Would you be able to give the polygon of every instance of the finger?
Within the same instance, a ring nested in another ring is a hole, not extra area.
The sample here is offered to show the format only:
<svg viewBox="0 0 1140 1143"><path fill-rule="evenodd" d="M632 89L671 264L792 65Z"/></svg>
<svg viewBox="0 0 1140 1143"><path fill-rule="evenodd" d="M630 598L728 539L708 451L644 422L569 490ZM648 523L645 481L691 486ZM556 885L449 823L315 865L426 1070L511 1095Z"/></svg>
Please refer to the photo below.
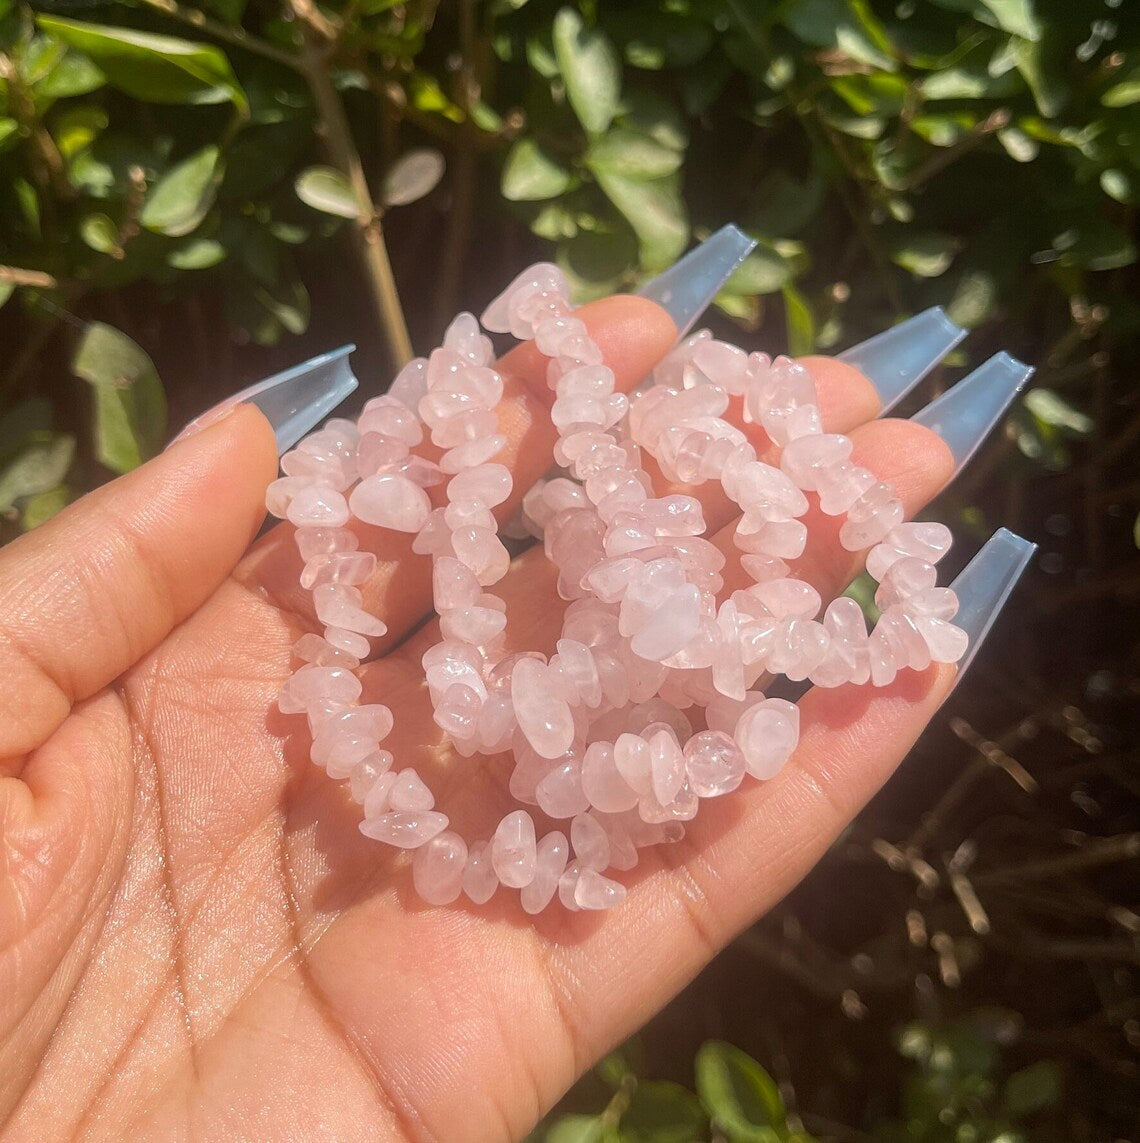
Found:
<svg viewBox="0 0 1140 1143"><path fill-rule="evenodd" d="M0 758L19 758L46 740L77 702L97 692L155 646L206 599L232 570L263 518L265 488L276 468L274 437L265 419L256 409L245 407L176 445L152 461L84 497L49 522L0 550L0 679Z"/></svg>
<svg viewBox="0 0 1140 1143"><path fill-rule="evenodd" d="M501 432L509 442L495 459L513 473L512 496L495 510L501 523L514 514L528 488L550 469L557 433L550 419L549 409L553 396L546 382L547 359L529 341L508 352L495 367L503 376L504 396L496 411ZM352 526L361 539L361 549L374 552L380 561L376 572L362 588L365 607L388 625L388 634L377 643L382 649L398 643L432 608L430 558L412 554L412 536L353 522ZM635 296L617 296L586 305L577 311L614 372L618 390L628 391L647 375L675 340L676 332L671 319L659 306ZM250 554L238 570L238 579L265 593L284 610L311 625L317 625L310 595L299 586L302 563L293 541L293 526L283 525L273 530ZM442 488L434 490L438 500L443 494Z"/></svg>

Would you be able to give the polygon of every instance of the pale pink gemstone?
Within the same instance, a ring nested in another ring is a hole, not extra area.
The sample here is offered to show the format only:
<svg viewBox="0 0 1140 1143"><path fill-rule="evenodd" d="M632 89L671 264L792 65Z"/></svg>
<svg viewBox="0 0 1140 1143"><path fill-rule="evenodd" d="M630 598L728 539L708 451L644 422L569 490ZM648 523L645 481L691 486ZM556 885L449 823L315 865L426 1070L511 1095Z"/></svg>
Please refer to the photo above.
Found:
<svg viewBox="0 0 1140 1143"><path fill-rule="evenodd" d="M963 630L945 620L928 616L913 616L912 620L926 642L932 661L942 663L951 663L959 661L968 649L969 639Z"/></svg>
<svg viewBox="0 0 1140 1143"><path fill-rule="evenodd" d="M508 814L502 820L496 830L491 843L492 860L495 871L502 884L510 888L521 888L533 881L536 870L536 839L533 821L527 811L519 810Z"/></svg>
<svg viewBox="0 0 1140 1143"><path fill-rule="evenodd" d="M357 424L361 433L361 446L368 434L376 434L402 442L405 446L414 447L421 443L423 436L422 425L413 411L414 406L400 400L390 393L371 399L365 403ZM419 373L423 371L414 361L409 369L413 373Z"/></svg>
<svg viewBox="0 0 1140 1143"><path fill-rule="evenodd" d="M601 910L611 908L623 902L627 895L625 887L617 882L605 877L595 869L581 868L573 890L574 902L582 910Z"/></svg>
<svg viewBox="0 0 1140 1143"><path fill-rule="evenodd" d="M456 738L468 739L475 735L482 706L482 699L472 688L457 682L449 687L434 711L433 718L436 724L448 734Z"/></svg>
<svg viewBox="0 0 1140 1143"><path fill-rule="evenodd" d="M481 585L490 587L505 575L510 563L510 556L495 532L487 528L471 527L457 530L451 534L451 544L456 557L473 572Z"/></svg>
<svg viewBox="0 0 1140 1143"><path fill-rule="evenodd" d="M669 604L675 594L687 585L684 566L680 560L671 558L657 559L644 562L629 556L632 565L619 610L619 632L626 637L636 634L664 607ZM592 570L586 581L591 582L594 574ZM615 578L619 573L619 568L613 568Z"/></svg>
<svg viewBox="0 0 1140 1143"><path fill-rule="evenodd" d="M735 733L735 740L743 755L748 773L759 780L769 779L781 770L794 751L799 739L799 710L794 704L781 699L765 699L747 710L738 721Z"/></svg>
<svg viewBox="0 0 1140 1143"><path fill-rule="evenodd" d="M807 529L801 520L773 521L762 521L745 513L737 527L734 538L738 547L747 552L758 552L768 556L791 560L798 559L804 552L807 540Z"/></svg>
<svg viewBox="0 0 1140 1143"><path fill-rule="evenodd" d="M585 395L597 398L605 398L614 391L615 379L613 372L609 367L601 364L585 365L565 372L557 378L554 388L558 397L573 395Z"/></svg>
<svg viewBox="0 0 1140 1143"><path fill-rule="evenodd" d="M391 768L392 758L389 752L383 750L379 755L388 755L388 769L379 776L367 790L363 803L363 811L366 819L377 819L389 813L390 809L388 797L397 775Z"/></svg>
<svg viewBox="0 0 1140 1143"><path fill-rule="evenodd" d="M404 441L378 433L369 433L364 434L357 455L357 465L360 477L364 478L375 474L394 471L406 461L409 455L409 447Z"/></svg>
<svg viewBox="0 0 1140 1143"><path fill-rule="evenodd" d="M711 340L713 334L707 329L701 329L687 337L662 358L653 371L652 377L655 385L677 389L682 387L684 370L692 361L697 347L703 342Z"/></svg>
<svg viewBox="0 0 1140 1143"><path fill-rule="evenodd" d="M298 448L284 454L281 458L281 469L288 476L320 481L342 491L355 479L355 472L350 461L338 455L322 453L318 455Z"/></svg>
<svg viewBox="0 0 1140 1143"><path fill-rule="evenodd" d="M366 704L361 706L346 707L333 711L310 713L309 722L314 734L335 727L350 733L369 736L378 741L387 737L393 726L393 716L391 710L383 704Z"/></svg>
<svg viewBox="0 0 1140 1143"><path fill-rule="evenodd" d="M551 693L546 683L547 665L538 660L524 657L515 664L511 678L511 694L519 727L536 752L544 758L555 759L570 749L574 735L574 723L568 704Z"/></svg>
<svg viewBox="0 0 1140 1143"><path fill-rule="evenodd" d="M633 734L640 734L648 738L648 730L669 729L680 742L686 739L692 734L692 724L688 717L675 704L656 694L655 696L630 708L625 714L625 724L617 732L624 730Z"/></svg>
<svg viewBox="0 0 1140 1143"><path fill-rule="evenodd" d="M587 334L587 327L580 319L567 315L550 317L539 322L534 333L535 344L541 354L547 357L554 357L558 355L560 346L568 336L582 336Z"/></svg>
<svg viewBox="0 0 1140 1143"><path fill-rule="evenodd" d="M433 597L436 608L441 611L457 607L473 604L481 593L481 586L471 570L458 560L450 556L440 556L434 561L432 573Z"/></svg>
<svg viewBox="0 0 1140 1143"><path fill-rule="evenodd" d="M332 778L337 779L349 776L359 762L376 754L379 746L375 738L340 732L323 731L314 738L310 751L311 760L317 765L324 767Z"/></svg>
<svg viewBox="0 0 1140 1143"><path fill-rule="evenodd" d="M419 776L415 769L410 767L399 771L389 794L389 804L393 810L405 812L419 812L434 809L434 797L429 789Z"/></svg>
<svg viewBox="0 0 1140 1143"><path fill-rule="evenodd" d="M303 527L296 530L294 538L303 561L307 562L317 555L326 555L339 552L356 551L359 546L359 539L352 531L342 528Z"/></svg>
<svg viewBox="0 0 1140 1143"><path fill-rule="evenodd" d="M380 778L389 772L394 757L389 751L379 750L363 759L354 766L350 774L350 796L357 804L363 804L369 792Z"/></svg>
<svg viewBox="0 0 1140 1143"><path fill-rule="evenodd" d="M496 533L498 527L495 515L480 501L474 499L451 501L444 510L444 520L452 531L468 528L482 528Z"/></svg>
<svg viewBox="0 0 1140 1143"><path fill-rule="evenodd" d="M706 526L700 502L690 496L676 494L647 502L640 513L648 528L657 536L700 536L705 532Z"/></svg>
<svg viewBox="0 0 1140 1143"><path fill-rule="evenodd" d="M673 800L663 805L652 792L640 800L637 813L646 823L659 824L688 821L697 815L700 800L687 784L683 784Z"/></svg>
<svg viewBox="0 0 1140 1143"><path fill-rule="evenodd" d="M446 640L431 647L422 657L421 664L425 673L425 679L433 695L441 697L453 683L462 683L470 687L481 697L486 697L487 688L483 678L484 658L477 648L455 641Z"/></svg>
<svg viewBox="0 0 1140 1143"><path fill-rule="evenodd" d="M721 386L729 393L739 395L744 392L747 372L747 355L743 350L722 341L710 340L694 345L690 360L692 367L683 370L683 381L686 388L709 381ZM699 375L694 375L694 370L699 371Z"/></svg>
<svg viewBox="0 0 1140 1143"><path fill-rule="evenodd" d="M463 892L476 904L483 904L493 896L499 884L491 859L491 843L487 841L478 841L471 845L463 874L462 885Z"/></svg>
<svg viewBox="0 0 1140 1143"><path fill-rule="evenodd" d="M349 507L343 495L330 486L322 484L309 484L292 495L285 514L287 519L297 527L341 527L349 521Z"/></svg>
<svg viewBox="0 0 1140 1143"><path fill-rule="evenodd" d="M577 693L578 702L592 709L598 707L602 701L602 690L595 660L589 648L575 639L562 638L556 644L558 658L563 672L573 685Z"/></svg>
<svg viewBox="0 0 1140 1143"><path fill-rule="evenodd" d="M360 831L370 838L401 848L410 849L424 845L447 828L448 818L443 813L430 811L388 812L376 818L366 818L360 824Z"/></svg>
<svg viewBox="0 0 1140 1143"><path fill-rule="evenodd" d="M792 681L803 681L824 661L830 642L830 636L826 628L818 621L793 619L784 621L776 635L768 658L767 670L784 674Z"/></svg>
<svg viewBox="0 0 1140 1143"><path fill-rule="evenodd" d="M704 713L706 724L710 731L722 731L730 736L734 733L738 720L744 711L765 697L761 691L751 690L746 692L744 700L735 700L718 694L706 704Z"/></svg>
<svg viewBox="0 0 1140 1143"><path fill-rule="evenodd" d="M439 508L433 510L428 519L412 541L412 552L421 555L453 555L451 532L445 521L445 509Z"/></svg>
<svg viewBox="0 0 1140 1143"><path fill-rule="evenodd" d="M933 565L917 557L905 556L893 563L885 574L875 594L875 603L882 611L895 604L905 604L912 598L920 595L937 585L937 572Z"/></svg>
<svg viewBox="0 0 1140 1143"><path fill-rule="evenodd" d="M419 896L426 902L433 905L446 905L456 900L460 896L468 853L467 845L457 833L449 830L439 834L418 849L412 861L413 884Z"/></svg>
<svg viewBox="0 0 1140 1143"><path fill-rule="evenodd" d="M701 617L701 597L699 589L694 584L686 584L671 595L664 605L658 609L632 638L629 648L639 657L658 663L680 651L699 633Z"/></svg>
<svg viewBox="0 0 1140 1143"><path fill-rule="evenodd" d="M362 635L377 637L384 635L387 630L386 625L361 607L362 595L355 587L337 583L325 583L313 589L314 607L318 618L323 624L356 632Z"/></svg>
<svg viewBox="0 0 1140 1143"><path fill-rule="evenodd" d="M890 485L880 482L866 492L852 505L840 530L840 542L847 551L860 551L883 540L896 526L903 522L904 510L902 503L896 498Z"/></svg>
<svg viewBox="0 0 1140 1143"><path fill-rule="evenodd" d="M557 763L543 758L532 750L524 736L520 745L516 742L515 751L515 764L509 780L509 792L515 800L528 805L537 805L536 789L540 781L555 768Z"/></svg>
<svg viewBox="0 0 1140 1143"><path fill-rule="evenodd" d="M427 390L427 359L420 357L408 362L399 372L389 389L387 396L399 402L411 410L415 409Z"/></svg>
<svg viewBox="0 0 1140 1143"><path fill-rule="evenodd" d="M462 640L481 647L491 643L504 631L506 624L506 616L499 610L478 606L473 607L457 608L442 613L440 617L440 629L444 638Z"/></svg>
<svg viewBox="0 0 1140 1143"><path fill-rule="evenodd" d="M370 645L367 638L360 633L339 627L330 625L325 628L324 637L330 645L355 657L360 660L366 658L370 652Z"/></svg>
<svg viewBox="0 0 1140 1143"><path fill-rule="evenodd" d="M740 556L740 563L745 572L757 583L767 582L774 579L787 578L789 570L789 566L785 561L777 557L764 555L753 554Z"/></svg>
<svg viewBox="0 0 1140 1143"><path fill-rule="evenodd" d="M581 776L581 765L576 757L571 756L559 761L538 782L535 791L535 798L540 809L553 819L571 818L588 808L589 803L583 791Z"/></svg>
<svg viewBox="0 0 1140 1143"><path fill-rule="evenodd" d="M486 308L480 318L481 325L489 331L499 333L512 332L512 306L516 309L535 294L544 293L566 296L570 293L566 280L559 268L552 263L538 263L522 271ZM530 333L516 333L515 336L526 337Z"/></svg>
<svg viewBox="0 0 1140 1143"><path fill-rule="evenodd" d="M893 647L885 632L879 630L878 624L869 637L868 649L871 683L877 687L888 686L897 675L900 664L896 661Z"/></svg>
<svg viewBox="0 0 1140 1143"><path fill-rule="evenodd" d="M483 752L496 753L509 749L511 737L516 727L513 706L509 697L501 694L492 694L487 699L480 710L477 728L478 743Z"/></svg>
<svg viewBox="0 0 1140 1143"><path fill-rule="evenodd" d="M907 556L913 556L935 565L952 546L952 534L945 525L935 522L905 522L892 529L882 542L871 549L867 557L867 572L880 583L889 569L895 562Z"/></svg>
<svg viewBox="0 0 1140 1143"><path fill-rule="evenodd" d="M444 473L457 474L470 467L483 464L499 454L507 444L507 436L493 431L450 447L441 458L440 467Z"/></svg>
<svg viewBox="0 0 1140 1143"><path fill-rule="evenodd" d="M735 604L729 599L722 604L717 616L719 638L712 667L712 683L719 693L738 699L744 699L745 689L744 665L741 645L740 620Z"/></svg>
<svg viewBox="0 0 1140 1143"><path fill-rule="evenodd" d="M741 506L744 512L762 521L781 522L801 516L807 511L808 503L803 493L783 471L760 461L752 461L740 465L724 476L723 483L726 493Z"/></svg>
<svg viewBox="0 0 1140 1143"><path fill-rule="evenodd" d="M284 684L279 695L278 704L282 713L300 713L324 701L330 701L347 705L357 701L362 689L360 681L351 671L338 667L309 665L301 668Z"/></svg>
<svg viewBox="0 0 1140 1143"><path fill-rule="evenodd" d="M581 870L578 861L571 861L567 866L559 879L558 888L558 895L563 907L570 911L578 911L580 907L575 900L575 892Z"/></svg>
<svg viewBox="0 0 1140 1143"><path fill-rule="evenodd" d="M302 490L310 487L317 483L314 477L307 475L287 475L272 481L266 489L266 507L271 514L280 518L285 518L292 499Z"/></svg>
<svg viewBox="0 0 1140 1143"><path fill-rule="evenodd" d="M529 914L537 914L547 907L558 888L559 881L565 869L569 854L569 846L565 835L559 831L551 831L537 843L535 874L533 880L522 888L520 898L523 909Z"/></svg>
<svg viewBox="0 0 1140 1143"><path fill-rule="evenodd" d="M636 513L640 505L647 500L648 495L641 481L632 474L597 503L597 510L600 517L608 522L621 514Z"/></svg>
<svg viewBox="0 0 1140 1143"><path fill-rule="evenodd" d="M614 758L614 745L608 742L598 741L587 746L581 766L581 783L584 794L591 805L601 811L615 813L634 808L637 804L638 794L625 780L618 771Z"/></svg>
<svg viewBox="0 0 1140 1143"><path fill-rule="evenodd" d="M505 501L511 494L513 483L510 471L504 465L488 463L476 466L454 476L448 485L447 494L449 501L476 500L481 501L485 507L493 507Z"/></svg>
<svg viewBox="0 0 1140 1143"><path fill-rule="evenodd" d="M649 743L638 734L622 733L614 743L614 762L620 776L641 798L651 794L653 780L651 755Z"/></svg>
<svg viewBox="0 0 1140 1143"><path fill-rule="evenodd" d="M847 512L859 498L877 483L876 477L867 470L848 461L837 465L819 474L817 481L820 508L826 515L837 516Z"/></svg>
<svg viewBox="0 0 1140 1143"><path fill-rule="evenodd" d="M377 561L375 555L369 552L349 551L335 553L314 555L306 563L300 578L301 586L307 590L324 583L340 583L353 585L365 582L375 571Z"/></svg>
<svg viewBox="0 0 1140 1143"><path fill-rule="evenodd" d="M313 633L306 633L295 642L292 648L294 655L305 662L321 666L338 666L352 669L359 666L360 658L331 645L326 639Z"/></svg>
<svg viewBox="0 0 1140 1143"><path fill-rule="evenodd" d="M904 608L896 604L887 608L880 617L875 630L891 649L891 656L897 668L908 667L917 670L923 670L931 664L931 656L925 640Z"/></svg>
<svg viewBox="0 0 1140 1143"><path fill-rule="evenodd" d="M812 682L816 685L830 688L850 682L860 684L869 678L868 637L862 609L853 598L842 596L829 603L822 622L830 635L828 651L824 658L811 674Z"/></svg>
<svg viewBox="0 0 1140 1143"><path fill-rule="evenodd" d="M403 475L391 473L368 476L356 486L350 495L349 504L354 516L367 523L404 532L417 532L425 525L431 512L431 503L424 489Z"/></svg>
<svg viewBox="0 0 1140 1143"><path fill-rule="evenodd" d="M573 818L570 828L570 838L575 857L581 867L603 871L610 865L610 841L606 830L596 818L587 813L581 813Z"/></svg>
<svg viewBox="0 0 1140 1143"><path fill-rule="evenodd" d="M604 699L611 707L621 707L628 703L630 695L630 680L625 667L620 660L610 653L595 649L594 654Z"/></svg>
<svg viewBox="0 0 1140 1143"><path fill-rule="evenodd" d="M684 746L685 768L689 786L696 795L703 798L720 796L735 790L743 780L745 769L745 757L734 740L727 734L720 731L708 730L693 736Z"/></svg>
<svg viewBox="0 0 1140 1143"><path fill-rule="evenodd" d="M745 594L761 603L776 619L813 619L822 607L819 593L806 582L793 578L786 578L753 585Z"/></svg>
<svg viewBox="0 0 1140 1143"><path fill-rule="evenodd" d="M669 805L676 797L685 779L685 765L682 750L671 729L661 728L659 723L643 732L649 745L652 793L661 805Z"/></svg>
<svg viewBox="0 0 1140 1143"><path fill-rule="evenodd" d="M476 365L484 365L493 360L493 346L489 338L483 335L474 316L468 312L461 312L450 322L443 339L443 346L460 354Z"/></svg>
<svg viewBox="0 0 1140 1143"><path fill-rule="evenodd" d="M635 868L638 863L637 849L625 823L630 814L599 814L595 815L606 831L610 846L609 866L614 869L625 871ZM636 814L636 810L631 808L632 817L644 828Z"/></svg>
<svg viewBox="0 0 1140 1143"><path fill-rule="evenodd" d="M854 445L848 437L836 434L821 434L812 436L802 436L789 442L783 450L780 460L781 469L802 489L812 491L817 490L820 474L849 459Z"/></svg>
<svg viewBox="0 0 1140 1143"><path fill-rule="evenodd" d="M784 423L784 434L789 444L805 436L816 436L822 434L822 416L819 407L813 404L799 406L791 412Z"/></svg>

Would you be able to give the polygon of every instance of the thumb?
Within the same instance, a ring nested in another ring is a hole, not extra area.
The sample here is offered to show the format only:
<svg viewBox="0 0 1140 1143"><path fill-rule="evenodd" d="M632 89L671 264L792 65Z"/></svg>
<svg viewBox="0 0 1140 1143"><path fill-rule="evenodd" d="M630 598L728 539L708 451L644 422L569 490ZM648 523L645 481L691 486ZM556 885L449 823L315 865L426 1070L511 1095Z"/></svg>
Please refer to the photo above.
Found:
<svg viewBox="0 0 1140 1143"><path fill-rule="evenodd" d="M0 759L21 757L44 742L66 718L73 704L99 691L156 646L179 623L194 612L230 573L264 519L264 490L277 471L274 435L263 415L251 406L239 406L236 411L175 445L145 465L87 495L41 527L0 550L0 720Z"/></svg>

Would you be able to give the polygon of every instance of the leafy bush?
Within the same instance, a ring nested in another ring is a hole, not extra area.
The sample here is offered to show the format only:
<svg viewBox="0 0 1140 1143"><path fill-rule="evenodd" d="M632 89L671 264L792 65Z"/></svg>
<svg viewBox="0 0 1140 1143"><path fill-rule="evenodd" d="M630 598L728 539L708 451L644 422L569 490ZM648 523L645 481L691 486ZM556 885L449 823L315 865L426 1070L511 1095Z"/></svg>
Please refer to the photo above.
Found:
<svg viewBox="0 0 1140 1143"><path fill-rule="evenodd" d="M32 525L67 499L66 473L81 487L100 477L91 461L120 472L151 453L165 434L163 396L145 331L131 342L123 300L136 282L163 299L224 299L208 334L267 345L307 329L311 289L334 263L309 254L342 225L356 254L358 280L395 363L411 350L383 236L384 211L428 193L448 161L446 242L416 254L442 263L436 324L471 266L471 233L503 232L513 215L549 243L583 298L628 286L674 259L694 235L734 218L762 241L719 300L720 309L751 329L775 315L793 352L830 347L936 299L959 320L974 325L1017 315L1055 324L1067 305L1106 303L1118 335L1134 336L1140 317L1114 272L1133 263L1140 146L1140 40L1124 6L1110 2L1100 19L1067 0L937 0L891 4L857 0L639 0L635 3L492 0L457 4L290 0L249 8L244 0L208 0L201 9L170 0L42 0L39 12L21 0L0 0L0 285L6 340L16 346L0 378L0 509L11 524ZM1083 422L1065 398L1042 398L1021 419L1024 449L1055 461L1059 439ZM51 350L61 329L73 351L72 371L89 382L91 442ZM72 436L55 433L44 397L74 423Z"/></svg>

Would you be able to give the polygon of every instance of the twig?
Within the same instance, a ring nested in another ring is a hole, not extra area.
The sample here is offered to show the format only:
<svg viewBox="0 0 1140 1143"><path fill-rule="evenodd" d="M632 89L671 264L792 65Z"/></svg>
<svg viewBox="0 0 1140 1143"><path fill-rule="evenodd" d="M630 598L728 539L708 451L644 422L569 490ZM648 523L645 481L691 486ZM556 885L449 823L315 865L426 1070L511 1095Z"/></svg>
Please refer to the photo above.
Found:
<svg viewBox="0 0 1140 1143"><path fill-rule="evenodd" d="M24 286L47 289L57 288L59 284L57 279L45 272L4 265L0 265L0 281L16 286Z"/></svg>
<svg viewBox="0 0 1140 1143"><path fill-rule="evenodd" d="M1048 879L1102 865L1133 858L1140 855L1140 832L1125 834L1090 842L1077 851L1059 856L1000 868L976 875L975 879L979 884L986 883Z"/></svg>
<svg viewBox="0 0 1140 1143"><path fill-rule="evenodd" d="M143 4L180 22L204 32L220 40L298 71L302 70L302 64L298 56L250 34L240 27L232 27L210 18L196 9L183 6L174 0L140 0Z"/></svg>

